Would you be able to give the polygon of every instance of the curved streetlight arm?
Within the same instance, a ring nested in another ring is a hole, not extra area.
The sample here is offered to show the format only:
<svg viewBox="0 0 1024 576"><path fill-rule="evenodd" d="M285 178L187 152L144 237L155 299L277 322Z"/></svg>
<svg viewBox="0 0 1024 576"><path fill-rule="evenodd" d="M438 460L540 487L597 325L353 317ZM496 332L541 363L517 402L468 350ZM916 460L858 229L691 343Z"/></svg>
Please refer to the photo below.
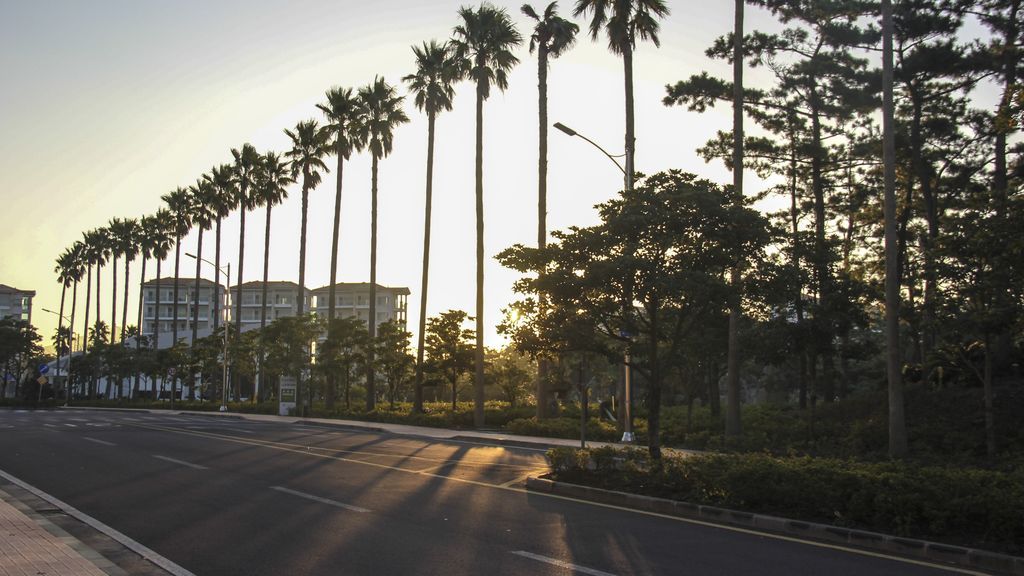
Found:
<svg viewBox="0 0 1024 576"><path fill-rule="evenodd" d="M217 266L215 263L210 261L205 258L197 258L197 256L191 253L187 252L186 251L185 255L193 259L198 259L205 263L206 263L218 269L222 273L229 274L229 272L225 272L225 268ZM228 265L228 270L230 270L230 262ZM227 280L230 282L230 279Z"/></svg>
<svg viewBox="0 0 1024 576"><path fill-rule="evenodd" d="M40 307L41 310L61 317L64 321L66 321L70 322L70 321L67 316L61 314L55 311L46 308Z"/></svg>
<svg viewBox="0 0 1024 576"><path fill-rule="evenodd" d="M616 158L595 142L583 135L557 121L553 126L569 136L574 136L579 137L586 141L595 147L608 157L625 176L626 172L623 167Z"/></svg>

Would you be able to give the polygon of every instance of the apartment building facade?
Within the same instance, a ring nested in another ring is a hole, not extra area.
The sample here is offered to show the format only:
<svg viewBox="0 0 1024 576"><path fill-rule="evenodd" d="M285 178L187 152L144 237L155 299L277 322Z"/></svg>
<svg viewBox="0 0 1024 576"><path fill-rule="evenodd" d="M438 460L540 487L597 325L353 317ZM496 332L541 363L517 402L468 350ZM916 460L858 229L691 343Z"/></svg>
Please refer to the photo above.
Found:
<svg viewBox="0 0 1024 576"><path fill-rule="evenodd" d="M238 286L231 287L232 305L229 312L229 317L233 323L237 314L237 299L241 297L241 315L240 320L241 332L260 328L262 310L266 308L266 322L270 323L279 318L297 315L297 302L298 284L287 281L271 281L267 283L267 294L266 303L263 302L263 284L261 280L242 283L240 292ZM304 310L310 311L311 292L308 288L304 290L305 297Z"/></svg>
<svg viewBox="0 0 1024 576"><path fill-rule="evenodd" d="M4 284L0 284L0 318L12 317L19 320L23 320L30 323L32 322L32 301L36 293L30 290L21 290Z"/></svg>
<svg viewBox="0 0 1024 576"><path fill-rule="evenodd" d="M196 290L195 278L162 278L149 280L143 284L143 309L142 334L152 338L155 334L160 340L159 347L171 344L169 334L173 333L175 308L177 306L177 323L178 337L187 341L191 339L194 310L198 308L198 337L202 338L212 333L214 312L223 311L226 301L226 290L222 285L218 294L219 306L214 306L214 282L200 278L198 294ZM177 281L178 293L177 304L174 300L175 281Z"/></svg>
<svg viewBox="0 0 1024 576"><path fill-rule="evenodd" d="M335 317L357 317L365 322L369 323L369 283L336 283L335 288ZM405 329L407 325L407 309L410 292L407 287L388 287L377 284L376 295L377 300L375 326L393 320L398 322ZM329 306L329 285L312 290L316 314L323 318L327 317Z"/></svg>

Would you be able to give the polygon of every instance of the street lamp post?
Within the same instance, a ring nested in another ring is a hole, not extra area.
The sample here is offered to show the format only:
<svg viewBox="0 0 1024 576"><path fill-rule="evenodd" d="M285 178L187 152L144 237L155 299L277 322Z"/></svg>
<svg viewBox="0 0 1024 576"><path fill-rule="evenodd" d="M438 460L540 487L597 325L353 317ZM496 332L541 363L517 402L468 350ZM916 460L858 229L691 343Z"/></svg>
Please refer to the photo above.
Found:
<svg viewBox="0 0 1024 576"><path fill-rule="evenodd" d="M622 442L632 443L635 439L632 427L631 396L631 373L628 335L623 332L623 336L628 339L624 356L623 383L624 392L623 407L624 418ZM581 138L599 150L612 161L623 174L626 193L631 192L633 187L633 177L616 159L627 155L612 155L594 141L559 122L555 122L554 127L567 135ZM624 315L629 315L633 304L627 300L623 303ZM632 159L627 157L627 165L632 166Z"/></svg>
<svg viewBox="0 0 1024 576"><path fill-rule="evenodd" d="M225 314L224 323L223 346L222 357L223 363L222 386L222 403L218 411L224 412L228 411L227 400L228 374L228 327L227 314L228 306L222 306ZM197 256L186 252L186 256L199 260L214 267L219 272L224 273L224 269L218 266L214 263L204 258L197 258ZM226 278L230 278L230 261L226 266ZM229 298L230 290L225 293L225 299ZM198 300L198 293L195 298ZM192 342L193 347L196 342Z"/></svg>
<svg viewBox="0 0 1024 576"><path fill-rule="evenodd" d="M62 342L61 331L63 321L67 319L69 330L68 347L69 365L68 376L66 376L65 393L65 402L64 406L67 407L70 399L70 364L73 347L74 335L70 320L65 316L57 312L41 307L42 311L57 315L60 319L58 323L57 354L56 368L54 376L55 379L60 377L61 353L61 346ZM41 401L42 385L40 385L39 395Z"/></svg>

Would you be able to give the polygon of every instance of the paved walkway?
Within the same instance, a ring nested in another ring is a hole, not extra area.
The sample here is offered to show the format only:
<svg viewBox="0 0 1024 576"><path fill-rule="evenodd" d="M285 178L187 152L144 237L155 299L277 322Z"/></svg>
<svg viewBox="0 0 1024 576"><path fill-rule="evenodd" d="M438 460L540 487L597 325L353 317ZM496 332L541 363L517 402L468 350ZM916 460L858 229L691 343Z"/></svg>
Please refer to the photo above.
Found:
<svg viewBox="0 0 1024 576"><path fill-rule="evenodd" d="M5 492L0 490L0 576L107 576L113 572L100 569L96 564L112 566L97 553L86 547L58 527L27 509ZM119 569L113 573L124 574ZM28 517L27 513L36 517Z"/></svg>

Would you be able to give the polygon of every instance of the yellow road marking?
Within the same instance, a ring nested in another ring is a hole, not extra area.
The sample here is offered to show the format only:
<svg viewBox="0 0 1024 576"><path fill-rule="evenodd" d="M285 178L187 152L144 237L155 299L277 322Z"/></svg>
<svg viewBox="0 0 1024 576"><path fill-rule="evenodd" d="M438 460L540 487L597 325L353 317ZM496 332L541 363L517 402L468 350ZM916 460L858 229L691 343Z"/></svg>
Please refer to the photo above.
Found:
<svg viewBox="0 0 1024 576"><path fill-rule="evenodd" d="M723 524L653 512L544 492L528 491L524 488L514 487L514 483L495 484L413 470L366 461L309 451L306 447L292 444L256 440L196 431L139 424L131 424L138 427L216 439L237 443L257 446L327 459L364 465L416 475L435 477L440 479L483 487L571 502L654 517L695 525L713 528L816 547L932 568L949 572L977 576L990 576L986 573L950 565L935 564L931 562L850 547L842 545L822 542ZM356 451L338 450L351 453Z"/></svg>

